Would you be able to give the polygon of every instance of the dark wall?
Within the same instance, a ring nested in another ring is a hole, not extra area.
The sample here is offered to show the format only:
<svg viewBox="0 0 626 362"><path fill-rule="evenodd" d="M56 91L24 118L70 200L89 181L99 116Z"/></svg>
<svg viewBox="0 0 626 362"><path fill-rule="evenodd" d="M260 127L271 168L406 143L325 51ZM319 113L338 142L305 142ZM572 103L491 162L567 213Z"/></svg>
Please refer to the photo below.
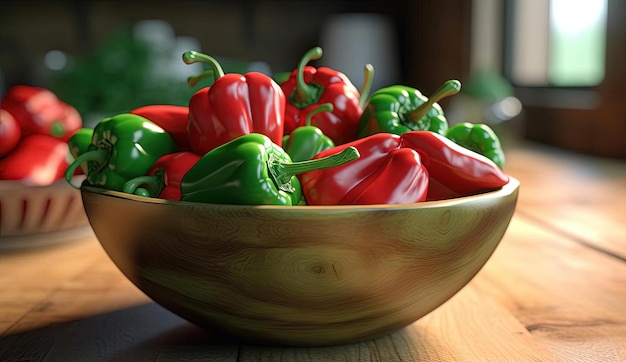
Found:
<svg viewBox="0 0 626 362"><path fill-rule="evenodd" d="M467 69L469 14L469 1L436 0L422 1L403 0L371 1L182 1L35 1L23 0L2 3L0 14L0 68L4 74L5 84L28 82L34 83L41 82L40 69L43 55L50 49L59 49L72 54L80 55L90 51L118 29L143 19L164 19L172 25L177 35L191 35L201 42L203 51L224 56L234 56L266 61L277 71L290 69L304 51L317 44L323 21L333 14L345 12L373 12L389 16L395 24L399 73L403 82L432 91L444 79L462 75Z"/></svg>

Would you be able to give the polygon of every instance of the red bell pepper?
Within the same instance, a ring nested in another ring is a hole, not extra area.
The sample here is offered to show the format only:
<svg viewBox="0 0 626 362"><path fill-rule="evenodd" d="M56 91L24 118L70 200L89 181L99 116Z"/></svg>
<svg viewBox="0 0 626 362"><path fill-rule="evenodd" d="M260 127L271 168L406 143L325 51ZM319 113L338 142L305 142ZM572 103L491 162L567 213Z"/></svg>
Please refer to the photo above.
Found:
<svg viewBox="0 0 626 362"><path fill-rule="evenodd" d="M0 108L0 157L5 156L15 148L19 142L21 138L21 130L19 125L15 119L9 112L5 110Z"/></svg>
<svg viewBox="0 0 626 362"><path fill-rule="evenodd" d="M44 186L49 185L62 178L68 166L68 160L69 148L66 142L48 135L38 134L32 134L22 138L16 148L4 158L0 158L0 179L5 180L18 180L29 186Z"/></svg>
<svg viewBox="0 0 626 362"><path fill-rule="evenodd" d="M508 177L493 161L484 156L468 149L437 133L428 131L411 131L401 135L401 147L408 147L417 151L420 155L424 164L430 173L430 186L427 200L439 200L477 194L498 189L510 181Z"/></svg>
<svg viewBox="0 0 626 362"><path fill-rule="evenodd" d="M434 132L426 131L411 131L400 136L389 133L379 133L323 151L313 158L324 157L337 153L349 146L355 147L360 153L360 158L345 165L333 168L308 172L300 175L304 195L308 204L313 205L384 203L409 203L445 199L476 194L500 188L508 182L508 178L494 162L479 154L469 150Z"/></svg>
<svg viewBox="0 0 626 362"><path fill-rule="evenodd" d="M304 196L308 205L372 204L387 204L410 203L424 201L427 195L429 178L428 172L421 162L419 154L412 149L400 147L400 136L380 133L323 151L314 157L315 159L338 153L351 146L356 148L361 156L357 159L345 165L332 168L307 172L300 176Z"/></svg>
<svg viewBox="0 0 626 362"><path fill-rule="evenodd" d="M250 72L243 75L233 73L225 74L217 61L208 55L193 51L188 51L183 54L183 59L186 64L191 64L199 62L210 65L212 74L215 80L212 86L203 88L198 91L191 97L189 105L189 121L187 130L191 150L198 154L202 155L215 148L245 134L258 133L268 136L276 145L282 146L282 140L284 128L283 117L285 110L285 96L279 85L270 77L264 74L256 72ZM190 86L205 75L196 76L189 79Z"/></svg>
<svg viewBox="0 0 626 362"><path fill-rule="evenodd" d="M197 163L201 156L192 152L182 151L161 156L155 163L150 170L147 176L134 178L126 182L122 190L127 193L133 193L149 197L156 197L169 200L180 200L181 196L181 189L180 185L183 177L191 167Z"/></svg>
<svg viewBox="0 0 626 362"><path fill-rule="evenodd" d="M44 134L66 140L77 130L82 127L82 118L76 109L70 105L62 101L51 91L45 88L22 85L17 85L8 89L2 100L0 107L11 113L21 127L22 135L25 136L32 134Z"/></svg>
<svg viewBox="0 0 626 362"><path fill-rule="evenodd" d="M140 107L130 111L129 113L136 114L148 119L163 128L174 140L180 150L183 151L189 150L189 141L187 133L187 129L189 113L189 109L187 106L167 105L148 105Z"/></svg>
<svg viewBox="0 0 626 362"><path fill-rule="evenodd" d="M321 67L305 66L310 60L319 59L322 54L322 48L316 47L307 52L300 61L298 68L292 71L289 78L280 85L287 98L287 103L285 109L285 135L290 134L297 128L305 125L305 121L309 113L320 105L326 103L331 103L334 111L316 114L311 120L311 125L317 127L337 145L357 139L358 125L362 113L361 96L359 91L351 82L345 74L327 67ZM366 72L366 83L372 81ZM367 85L363 88L369 89Z"/></svg>

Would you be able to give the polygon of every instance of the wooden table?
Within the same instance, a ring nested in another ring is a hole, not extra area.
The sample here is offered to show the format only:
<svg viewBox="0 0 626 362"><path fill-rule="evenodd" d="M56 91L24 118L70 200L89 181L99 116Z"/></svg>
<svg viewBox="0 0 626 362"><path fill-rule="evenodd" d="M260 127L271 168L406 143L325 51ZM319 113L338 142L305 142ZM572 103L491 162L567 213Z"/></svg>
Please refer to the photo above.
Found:
<svg viewBox="0 0 626 362"><path fill-rule="evenodd" d="M626 361L626 228L626 162L582 156L537 145L523 143L508 150L507 172L521 181L520 197L517 210L501 244L481 272L461 291L441 307L406 328L378 339L350 345L315 348L273 348L244 344L208 333L188 323L152 302L129 282L115 267L92 235L82 240L44 248L0 254L0 361L403 361Z"/></svg>

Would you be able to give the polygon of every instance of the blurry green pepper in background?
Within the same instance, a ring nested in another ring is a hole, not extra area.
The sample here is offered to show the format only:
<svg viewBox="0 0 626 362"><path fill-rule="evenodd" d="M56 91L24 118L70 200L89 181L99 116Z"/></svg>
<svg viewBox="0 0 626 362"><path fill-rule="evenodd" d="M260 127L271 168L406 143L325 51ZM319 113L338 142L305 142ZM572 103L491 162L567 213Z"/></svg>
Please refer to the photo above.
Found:
<svg viewBox="0 0 626 362"><path fill-rule="evenodd" d="M463 122L450 127L446 132L445 136L454 142L464 147L482 155L493 161L500 169L504 169L505 159L504 153L499 138L491 128L485 124L475 124L467 122Z"/></svg>
<svg viewBox="0 0 626 362"><path fill-rule="evenodd" d="M427 98L417 89L402 85L394 85L380 89L374 92L367 103L359 122L358 138L362 138L377 133L391 133L400 135L409 131L420 130L432 131L444 135L448 127L447 120L441 107L437 102L443 98L459 93L462 84L457 80L449 80L442 85L431 97Z"/></svg>
<svg viewBox="0 0 626 362"><path fill-rule="evenodd" d="M256 133L243 135L208 152L184 175L181 183L182 201L224 204L259 205L280 205L289 206L305 204L299 180L296 175L312 170L339 166L360 157L355 147L349 149L345 152L316 160L293 163L286 152L264 135Z"/></svg>
<svg viewBox="0 0 626 362"><path fill-rule="evenodd" d="M70 153L73 157L75 159L85 152L87 152L91 143L93 134L93 128L84 127L77 130L67 141ZM87 175L88 171L87 163L83 161L80 165L83 174Z"/></svg>
<svg viewBox="0 0 626 362"><path fill-rule="evenodd" d="M322 151L331 148L335 146L334 142L317 127L311 125L311 119L314 114L327 111L332 111L333 107L332 103L325 103L310 111L307 115L304 126L297 127L291 134L283 136L283 148L289 155L293 162L309 160Z"/></svg>
<svg viewBox="0 0 626 362"><path fill-rule="evenodd" d="M166 50L179 53L169 41L160 41L158 45L138 37L132 26L121 26L111 30L110 35L104 38L87 51L69 54L72 60L65 68L58 70L47 70L45 74L45 84L63 100L75 107L82 116L86 126L92 127L105 116L126 112L145 105L156 104L168 104L186 106L190 98L202 85L191 87L187 84L186 77L177 72L164 71L156 64L176 64L163 58Z"/></svg>
<svg viewBox="0 0 626 362"><path fill-rule="evenodd" d="M94 127L92 139L87 151L79 155L68 167L65 174L65 178L69 183L76 168L80 166L83 162L87 162L87 182L91 185L111 190L121 191L126 181L136 177L146 175L158 158L166 154L176 152L178 149L172 137L156 124L141 116L126 113L103 119Z"/></svg>
<svg viewBox="0 0 626 362"><path fill-rule="evenodd" d="M291 73L292 72L280 72L272 75L272 78L279 84L281 84L285 82L290 77Z"/></svg>

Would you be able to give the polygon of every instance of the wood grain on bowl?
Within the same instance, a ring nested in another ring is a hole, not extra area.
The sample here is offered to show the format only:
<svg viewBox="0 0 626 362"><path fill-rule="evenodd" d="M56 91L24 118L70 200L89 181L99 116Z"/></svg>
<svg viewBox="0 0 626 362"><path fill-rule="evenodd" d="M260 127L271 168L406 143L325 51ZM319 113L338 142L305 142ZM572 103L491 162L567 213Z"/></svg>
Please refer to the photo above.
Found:
<svg viewBox="0 0 626 362"><path fill-rule="evenodd" d="M93 229L103 247L122 272L140 289L157 302L190 321L208 328L217 328L258 343L317 346L353 342L382 335L411 323L438 307L465 286L487 261L505 232L516 206L519 182L512 178L505 187L498 191L451 200L402 205L291 207L219 205L164 201L86 187L82 189L84 206Z"/></svg>

